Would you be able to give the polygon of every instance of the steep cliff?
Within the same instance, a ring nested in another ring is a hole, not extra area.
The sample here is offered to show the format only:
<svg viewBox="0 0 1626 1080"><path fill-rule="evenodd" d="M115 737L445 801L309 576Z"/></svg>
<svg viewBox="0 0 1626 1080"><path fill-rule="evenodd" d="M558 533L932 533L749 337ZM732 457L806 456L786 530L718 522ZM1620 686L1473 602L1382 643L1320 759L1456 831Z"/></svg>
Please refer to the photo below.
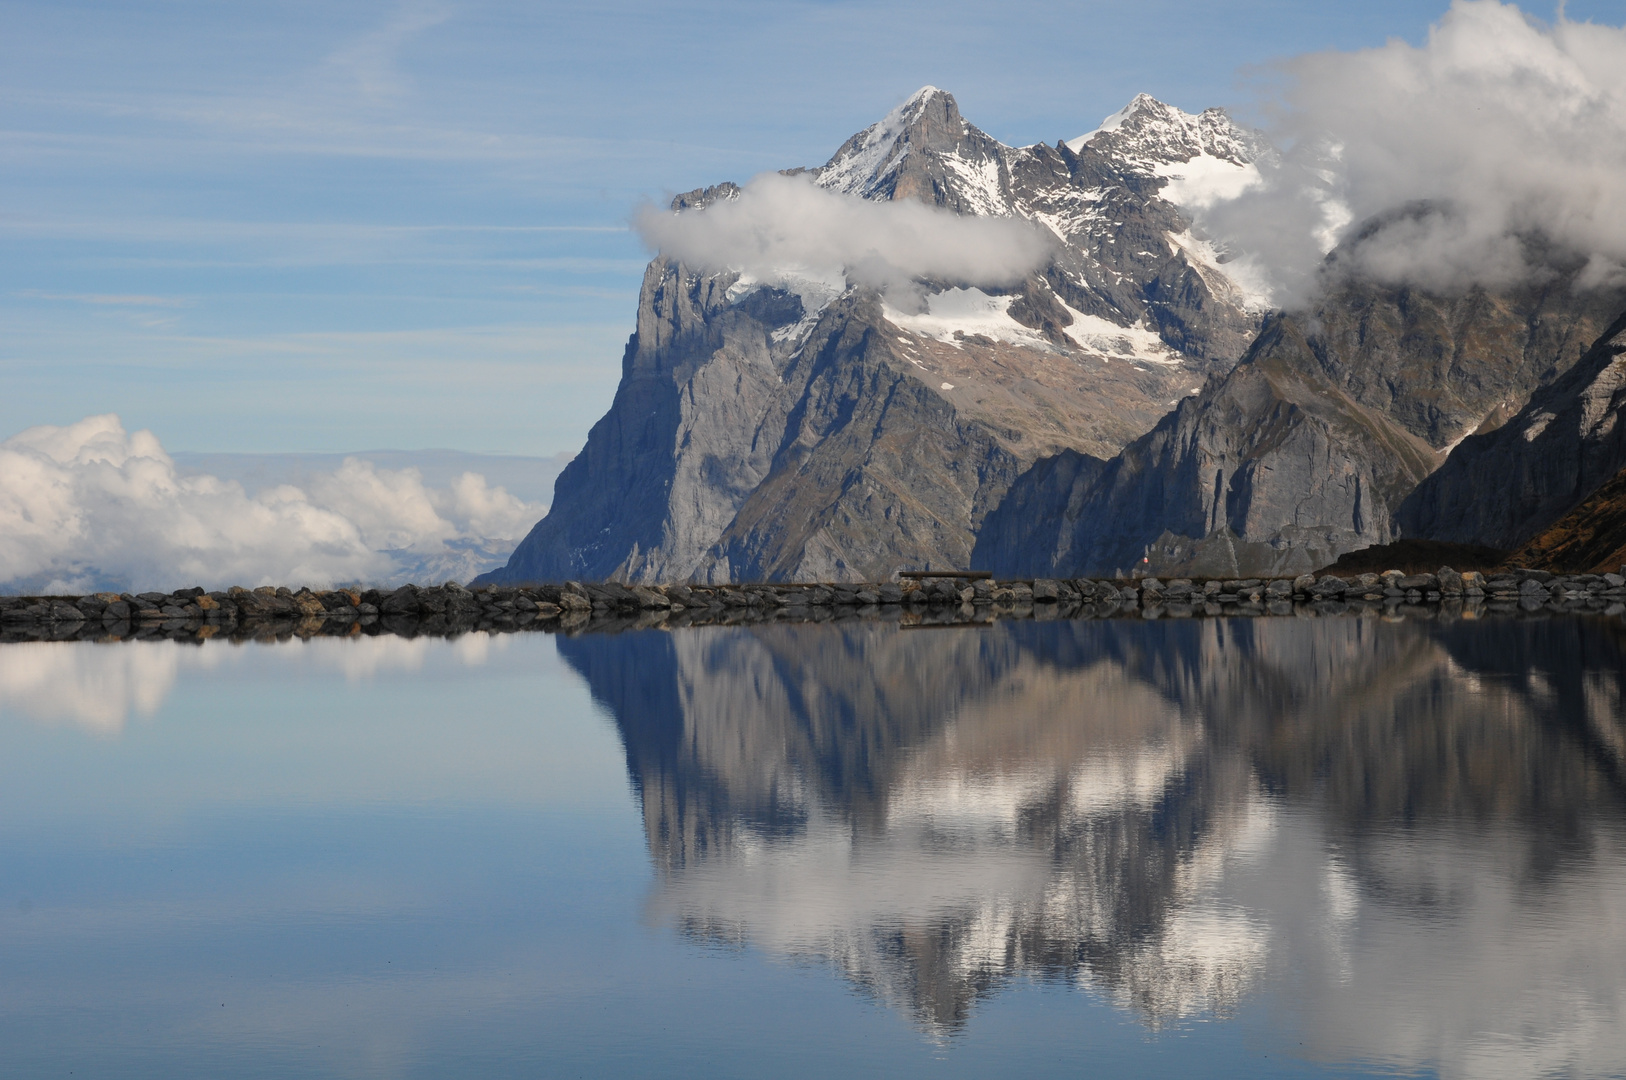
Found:
<svg viewBox="0 0 1626 1080"><path fill-rule="evenodd" d="M1482 544L1508 549L1517 548L1569 514L1626 467L1626 354L1626 315L1622 315L1602 333L1584 357L1562 377L1535 393L1517 415L1498 429L1463 440L1443 466L1412 494L1401 509L1400 524L1406 535L1429 539Z"/></svg>
<svg viewBox="0 0 1626 1080"><path fill-rule="evenodd" d="M1099 469L1072 475L1041 461L1014 484L1003 505L989 517L972 560L1002 574L1084 575L1132 571L1251 575L1299 573L1329 564L1342 553L1392 540L1400 505L1470 433L1496 428L1539 388L1576 364L1586 346L1626 302L1621 289L1577 289L1578 265L1558 263L1542 283L1452 296L1375 285L1348 275L1336 255L1325 270L1326 286L1312 311L1272 317L1238 367L1217 377ZM1049 507L1047 516L1033 516L1029 507Z"/></svg>
<svg viewBox="0 0 1626 1080"><path fill-rule="evenodd" d="M1195 234L1180 201L1205 198L1206 184L1246 182L1259 143L1216 111L1194 116L1139 98L1107 130L1055 146L1006 147L963 120L950 94L928 87L846 144L811 177L825 189L869 200L915 199L963 214L1020 218L1042 225L1055 239L1050 261L1013 289L984 289L924 280L918 306L853 282L778 274L769 282L734 271L708 274L658 256L646 275L615 401L556 484L553 507L491 581L611 577L636 581L883 578L900 568L964 567L981 520L1032 461L1065 449L1107 458L1241 355L1259 323L1260 300L1228 276L1212 246ZM674 213L698 213L741 192L731 184L674 199Z"/></svg>

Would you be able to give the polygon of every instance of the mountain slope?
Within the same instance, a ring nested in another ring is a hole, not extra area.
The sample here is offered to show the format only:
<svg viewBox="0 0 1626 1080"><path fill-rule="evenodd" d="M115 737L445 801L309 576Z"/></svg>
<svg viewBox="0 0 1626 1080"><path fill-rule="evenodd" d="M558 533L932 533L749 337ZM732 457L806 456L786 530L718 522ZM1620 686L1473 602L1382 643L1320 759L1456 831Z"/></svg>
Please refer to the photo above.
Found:
<svg viewBox="0 0 1626 1080"><path fill-rule="evenodd" d="M1620 573L1626 566L1626 469L1599 488L1576 508L1534 537L1507 560L1508 565L1564 573Z"/></svg>
<svg viewBox="0 0 1626 1080"><path fill-rule="evenodd" d="M1531 397L1517 415L1498 430L1464 440L1441 469L1412 495L1402 509L1401 524L1407 536L1515 549L1571 511L1626 466L1626 351L1626 314L1603 331L1586 355L1565 375ZM1616 312L1626 306L1617 299Z"/></svg>
<svg viewBox="0 0 1626 1080"><path fill-rule="evenodd" d="M960 213L1023 217L1047 227L1058 240L1050 262L1015 288L1000 290L924 281L921 311L903 310L865 286L780 273L769 283L732 271L704 274L661 256L649 264L615 402L556 484L553 507L491 581L613 577L639 581L885 577L900 567L965 566L977 527L1014 478L1037 458L1070 449L1105 458L1153 425L1173 404L1240 357L1260 320L1260 300L1230 278L1167 189L1198 198L1180 170L1245 175L1256 142L1217 112L1196 117L1138 98L1113 131L1073 146L1006 147L965 121L948 93L927 87L848 142L811 177L829 190L873 200L913 199ZM692 214L742 193L731 183L678 196L672 211Z"/></svg>
<svg viewBox="0 0 1626 1080"><path fill-rule="evenodd" d="M1094 474L1068 480L1038 465L1014 485L1005 506L991 515L973 561L1002 574L1115 574L1138 567L1159 573L1288 574L1324 567L1341 553L1391 541L1401 502L1440 465L1453 445L1475 431L1495 428L1540 386L1575 364L1587 344L1626 301L1620 290L1579 291L1572 285L1580 266L1556 265L1548 282L1491 293L1480 288L1455 297L1377 286L1342 274L1336 258L1326 271L1329 284L1313 312L1272 318L1241 365L1205 387ZM1029 519L1022 506L1066 507L1059 517ZM1433 537L1507 547L1491 539L1451 534Z"/></svg>

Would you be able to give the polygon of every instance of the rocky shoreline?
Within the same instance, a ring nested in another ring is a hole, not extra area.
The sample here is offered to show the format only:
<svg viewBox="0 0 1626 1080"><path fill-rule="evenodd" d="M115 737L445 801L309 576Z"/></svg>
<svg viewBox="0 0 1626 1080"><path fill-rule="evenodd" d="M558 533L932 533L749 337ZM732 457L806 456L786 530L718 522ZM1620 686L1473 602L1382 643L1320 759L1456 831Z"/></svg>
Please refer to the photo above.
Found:
<svg viewBox="0 0 1626 1080"><path fill-rule="evenodd" d="M165 593L0 598L0 641L160 638L199 639L220 636L236 639L349 634L448 635L472 630L509 631L528 629L570 632L772 621L822 621L841 618L884 619L905 625L958 625L1014 618L1302 617L1366 611L1427 618L1584 613L1626 617L1626 566L1621 574L1558 575L1538 570L1514 570L1492 575L1443 569L1431 574L1304 575L1294 579L997 580L956 577L863 584L779 584L631 586L611 582L465 588L455 583L392 590L186 589Z"/></svg>

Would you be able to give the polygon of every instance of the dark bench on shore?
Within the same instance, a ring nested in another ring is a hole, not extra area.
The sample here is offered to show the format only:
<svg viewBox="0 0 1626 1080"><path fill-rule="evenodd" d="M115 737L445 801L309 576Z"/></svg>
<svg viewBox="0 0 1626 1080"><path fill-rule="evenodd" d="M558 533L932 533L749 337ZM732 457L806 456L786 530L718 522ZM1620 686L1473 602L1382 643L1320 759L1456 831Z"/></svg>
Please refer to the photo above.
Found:
<svg viewBox="0 0 1626 1080"><path fill-rule="evenodd" d="M993 573L989 571L899 571L899 578L919 580L934 579L993 580Z"/></svg>

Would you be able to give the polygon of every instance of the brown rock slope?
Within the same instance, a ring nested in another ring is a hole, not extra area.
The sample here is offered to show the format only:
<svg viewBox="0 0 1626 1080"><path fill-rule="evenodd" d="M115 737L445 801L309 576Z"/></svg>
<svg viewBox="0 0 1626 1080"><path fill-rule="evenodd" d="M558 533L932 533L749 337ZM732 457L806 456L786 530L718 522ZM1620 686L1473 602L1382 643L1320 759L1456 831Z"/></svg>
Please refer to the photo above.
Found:
<svg viewBox="0 0 1626 1080"><path fill-rule="evenodd" d="M1571 512L1533 538L1507 560L1509 565L1567 573L1619 573L1626 564L1626 470L1622 470Z"/></svg>

